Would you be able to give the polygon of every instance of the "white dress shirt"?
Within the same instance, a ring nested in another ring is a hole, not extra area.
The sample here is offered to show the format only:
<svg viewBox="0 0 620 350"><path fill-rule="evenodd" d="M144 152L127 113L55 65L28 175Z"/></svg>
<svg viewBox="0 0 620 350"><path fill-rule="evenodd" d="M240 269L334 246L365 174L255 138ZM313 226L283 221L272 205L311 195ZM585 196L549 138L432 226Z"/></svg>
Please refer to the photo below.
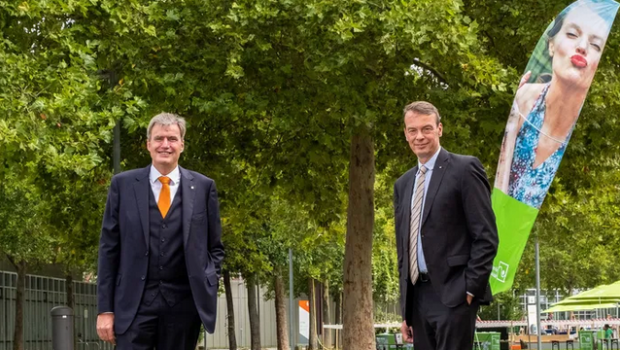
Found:
<svg viewBox="0 0 620 350"><path fill-rule="evenodd" d="M156 202L158 202L162 187L162 183L159 181L159 177L164 176L151 164L149 178L154 197ZM178 166L166 176L171 180L169 185L170 189L170 204L172 205L175 196L179 188L180 184L180 173Z"/></svg>

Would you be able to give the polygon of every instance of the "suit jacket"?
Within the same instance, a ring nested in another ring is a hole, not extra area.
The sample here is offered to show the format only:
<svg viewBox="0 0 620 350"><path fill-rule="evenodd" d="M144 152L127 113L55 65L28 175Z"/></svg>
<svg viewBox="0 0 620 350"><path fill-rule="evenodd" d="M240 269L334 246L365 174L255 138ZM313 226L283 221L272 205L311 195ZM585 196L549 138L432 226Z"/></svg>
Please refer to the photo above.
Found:
<svg viewBox="0 0 620 350"><path fill-rule="evenodd" d="M149 191L153 191L149 182L150 165L145 168L127 171L114 176L109 190L100 238L98 265L98 313L113 312L115 316L115 333L121 334L126 331L134 319L144 291L148 269L149 241ZM196 308L207 331L212 333L215 327L217 296L220 268L224 253L224 248L221 242L221 228L216 187L213 180L198 173L179 167L181 178L179 191L182 191L182 229L185 259L189 282Z"/></svg>
<svg viewBox="0 0 620 350"><path fill-rule="evenodd" d="M431 283L443 303L450 308L466 302L466 293L470 292L483 303L491 302L491 293L488 282L498 244L498 237L494 214L491 206L490 187L483 167L478 159L474 157L454 154L441 149L435 164L426 196L422 217L420 237ZM411 299L414 286L410 283L409 262L409 247L411 202L417 169L417 165L399 178L394 185L394 197L395 219L402 315L411 325L412 306Z"/></svg>

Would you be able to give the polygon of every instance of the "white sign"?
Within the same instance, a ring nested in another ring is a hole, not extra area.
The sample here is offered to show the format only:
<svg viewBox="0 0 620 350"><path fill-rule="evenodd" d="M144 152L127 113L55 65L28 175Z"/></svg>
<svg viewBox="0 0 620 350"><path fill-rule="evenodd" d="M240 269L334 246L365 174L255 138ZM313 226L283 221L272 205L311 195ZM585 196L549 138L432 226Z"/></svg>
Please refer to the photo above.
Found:
<svg viewBox="0 0 620 350"><path fill-rule="evenodd" d="M529 302L527 307L528 313L528 325L530 334L538 334L537 325L537 319L536 304L529 304Z"/></svg>
<svg viewBox="0 0 620 350"><path fill-rule="evenodd" d="M310 344L309 343L310 326L309 301L307 300L300 300L299 303L299 344L304 345Z"/></svg>

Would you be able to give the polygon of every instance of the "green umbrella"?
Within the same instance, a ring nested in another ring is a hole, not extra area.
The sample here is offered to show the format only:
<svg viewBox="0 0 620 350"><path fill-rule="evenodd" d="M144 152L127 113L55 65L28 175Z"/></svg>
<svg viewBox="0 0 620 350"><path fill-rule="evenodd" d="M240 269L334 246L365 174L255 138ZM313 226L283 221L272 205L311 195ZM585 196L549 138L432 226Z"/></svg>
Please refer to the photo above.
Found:
<svg viewBox="0 0 620 350"><path fill-rule="evenodd" d="M567 298L557 303L550 308L544 311L545 312L578 311L581 310L588 310L610 308L616 308L620 302L620 281L607 285L602 285Z"/></svg>
<svg viewBox="0 0 620 350"><path fill-rule="evenodd" d="M551 312L575 311L601 309L616 308L618 303L605 303L601 304L584 304L578 305L580 304L568 305L559 305L557 304L550 308L542 312L546 313Z"/></svg>

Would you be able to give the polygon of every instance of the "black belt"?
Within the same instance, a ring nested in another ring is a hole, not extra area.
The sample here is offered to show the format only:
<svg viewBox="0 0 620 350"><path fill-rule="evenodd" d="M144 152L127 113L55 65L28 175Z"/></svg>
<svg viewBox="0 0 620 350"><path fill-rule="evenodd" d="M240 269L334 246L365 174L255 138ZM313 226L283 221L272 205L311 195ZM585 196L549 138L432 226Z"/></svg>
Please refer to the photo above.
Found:
<svg viewBox="0 0 620 350"><path fill-rule="evenodd" d="M425 283L430 282L430 276L426 273L419 273L418 282L420 282Z"/></svg>

